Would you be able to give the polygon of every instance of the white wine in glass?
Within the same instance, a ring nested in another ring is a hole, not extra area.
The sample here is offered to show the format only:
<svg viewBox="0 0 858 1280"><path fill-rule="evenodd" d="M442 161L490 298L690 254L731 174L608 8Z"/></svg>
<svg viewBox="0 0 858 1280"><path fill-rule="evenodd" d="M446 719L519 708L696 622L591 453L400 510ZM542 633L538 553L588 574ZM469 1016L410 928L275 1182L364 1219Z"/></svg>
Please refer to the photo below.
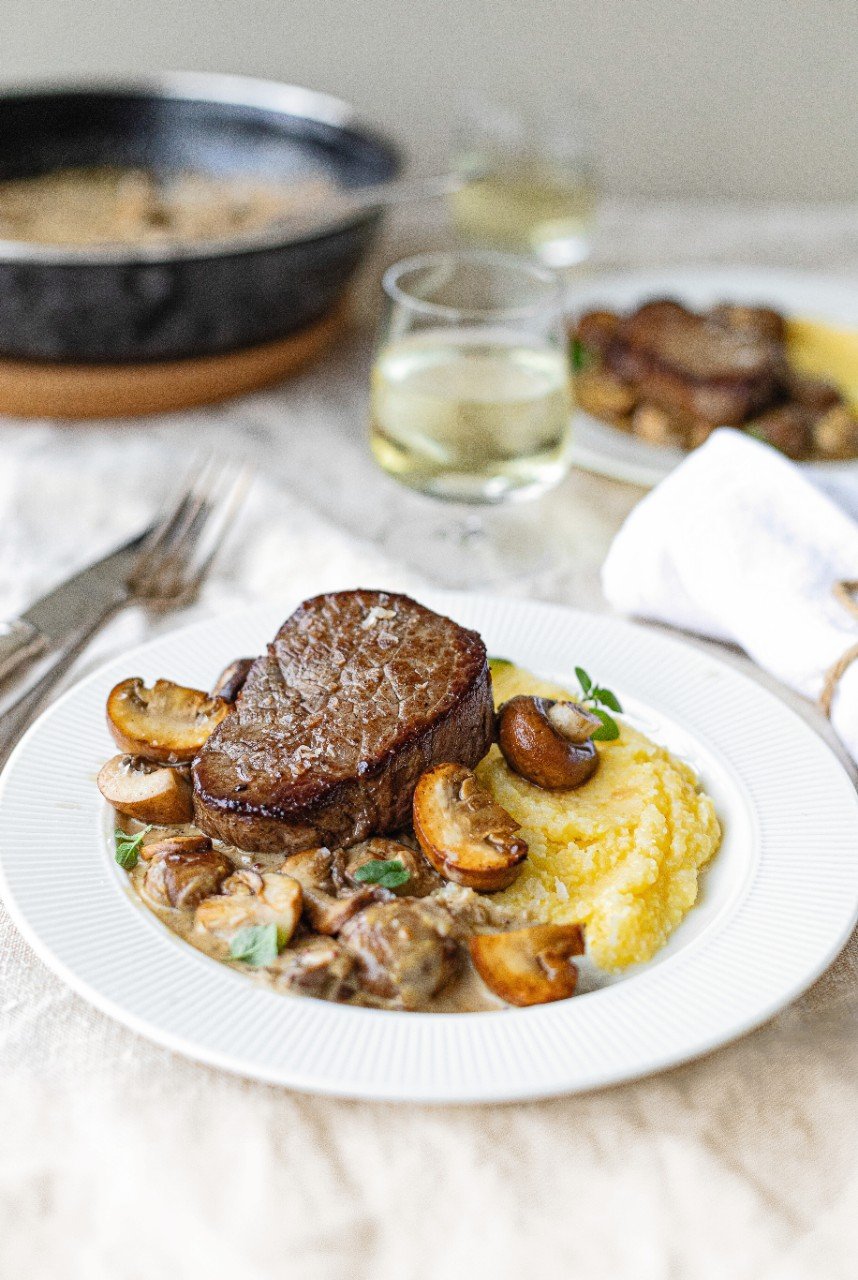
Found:
<svg viewBox="0 0 858 1280"><path fill-rule="evenodd" d="M521 260L494 253L430 254L393 267L385 276L388 310L371 376L371 446L380 466L400 481L431 496L472 503L489 503L539 494L560 480L567 469L570 411L569 368L562 323L562 289L552 274Z"/></svg>

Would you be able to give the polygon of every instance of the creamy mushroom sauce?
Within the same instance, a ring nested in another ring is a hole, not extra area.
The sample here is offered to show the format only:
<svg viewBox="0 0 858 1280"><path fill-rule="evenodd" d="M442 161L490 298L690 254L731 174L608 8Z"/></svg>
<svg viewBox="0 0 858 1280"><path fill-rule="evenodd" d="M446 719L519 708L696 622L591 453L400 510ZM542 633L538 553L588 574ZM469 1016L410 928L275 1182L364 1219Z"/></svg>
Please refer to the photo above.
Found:
<svg viewBox="0 0 858 1280"><path fill-rule="evenodd" d="M145 877L148 864L142 857L127 875L134 893L146 909L151 912L169 929L198 950L233 969L240 971L258 984L292 994L311 995L287 986L282 976L284 957L295 944L321 935L315 934L302 923L273 966L255 967L230 957L228 944L195 926L194 909L171 908L153 900L145 890ZM453 1013L489 1011L510 1008L506 1003L489 990L475 970L466 947L460 947L460 971L439 993L417 1005L417 1011ZM246 852L214 841L215 847L228 856L238 870L244 869L264 872L279 871L285 856ZM146 844L172 836L201 834L194 825L151 826L146 839ZM146 830L144 824L117 814L115 827L131 834ZM397 1007L377 1000L370 1000L358 993L338 1002L371 1007ZM530 916L523 915L518 919L511 919L511 923L532 923Z"/></svg>

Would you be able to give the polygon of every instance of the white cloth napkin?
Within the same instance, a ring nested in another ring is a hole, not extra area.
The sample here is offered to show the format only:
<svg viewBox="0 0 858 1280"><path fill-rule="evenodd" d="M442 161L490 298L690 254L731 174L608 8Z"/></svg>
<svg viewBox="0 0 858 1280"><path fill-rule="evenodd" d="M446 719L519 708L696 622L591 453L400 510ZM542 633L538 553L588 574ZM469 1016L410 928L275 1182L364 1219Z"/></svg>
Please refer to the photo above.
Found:
<svg viewBox="0 0 858 1280"><path fill-rule="evenodd" d="M836 580L858 578L858 524L775 450L733 430L723 429L716 432L635 508L614 540L603 568L603 588L610 603L618 610L740 645L757 663L792 688L814 699L819 696L826 671L858 638L858 622L831 593ZM832 724L854 759L858 760L858 661L842 676L832 707Z"/></svg>

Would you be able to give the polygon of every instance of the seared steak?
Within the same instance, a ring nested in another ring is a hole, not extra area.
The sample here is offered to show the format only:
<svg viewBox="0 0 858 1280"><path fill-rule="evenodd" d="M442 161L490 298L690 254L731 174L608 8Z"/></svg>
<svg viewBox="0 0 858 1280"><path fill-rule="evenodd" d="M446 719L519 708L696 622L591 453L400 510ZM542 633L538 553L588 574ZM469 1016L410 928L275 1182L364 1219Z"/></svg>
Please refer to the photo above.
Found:
<svg viewBox="0 0 858 1280"><path fill-rule="evenodd" d="M319 596L302 604L281 628L265 655L255 661L234 707L202 748L193 765L195 821L205 833L246 850L290 853L318 845L341 846L401 828L408 822L415 785L422 770L445 760L473 767L489 749L493 732L492 692L485 647L480 637L402 595L360 589Z"/></svg>
<svg viewBox="0 0 858 1280"><path fill-rule="evenodd" d="M643 400L715 425L737 424L770 405L779 395L785 368L782 350L771 340L749 330L740 330L692 312L675 302L666 300L648 303L620 321L617 331L606 341L605 366L625 381L633 384Z"/></svg>

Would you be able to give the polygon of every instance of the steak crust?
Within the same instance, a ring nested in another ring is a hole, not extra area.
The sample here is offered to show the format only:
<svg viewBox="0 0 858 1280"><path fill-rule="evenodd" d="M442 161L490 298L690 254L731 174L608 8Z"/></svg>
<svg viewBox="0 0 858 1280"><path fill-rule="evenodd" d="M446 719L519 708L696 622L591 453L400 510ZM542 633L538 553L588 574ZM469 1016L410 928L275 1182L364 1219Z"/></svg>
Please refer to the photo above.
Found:
<svg viewBox="0 0 858 1280"><path fill-rule="evenodd" d="M491 682L485 647L480 636L435 613L406 596L366 589L321 595L304 602L283 625L266 653L255 661L233 711L220 723L193 763L195 822L207 834L248 851L292 853L319 845L342 846L402 828L409 822L414 789L421 773L435 763L452 760L473 768L490 748L494 726Z"/></svg>

